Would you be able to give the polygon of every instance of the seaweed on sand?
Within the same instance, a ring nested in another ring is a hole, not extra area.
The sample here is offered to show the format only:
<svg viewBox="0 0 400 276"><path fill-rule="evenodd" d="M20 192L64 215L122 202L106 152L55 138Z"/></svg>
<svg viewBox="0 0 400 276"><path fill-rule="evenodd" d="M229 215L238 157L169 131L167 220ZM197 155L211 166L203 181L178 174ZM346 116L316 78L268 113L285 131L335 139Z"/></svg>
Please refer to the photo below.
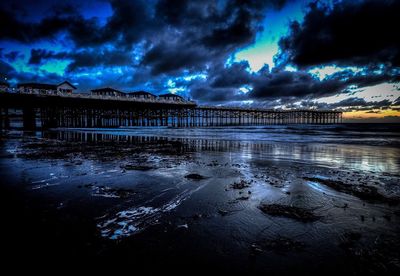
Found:
<svg viewBox="0 0 400 276"><path fill-rule="evenodd" d="M253 254L260 253L264 251L272 251L279 254L284 254L288 252L298 252L303 251L306 247L304 243L285 237L278 236L277 238L267 239L254 243L251 245L251 249Z"/></svg>
<svg viewBox="0 0 400 276"><path fill-rule="evenodd" d="M185 178L195 180L201 180L206 178L206 177L199 174L193 173L190 174L186 175L185 174Z"/></svg>
<svg viewBox="0 0 400 276"><path fill-rule="evenodd" d="M319 216L315 215L312 211L298 207L291 206L287 205L273 204L262 204L258 207L263 213L267 214L271 216L276 216L289 218L297 220L303 222L311 222L315 221L319 219Z"/></svg>
<svg viewBox="0 0 400 276"><path fill-rule="evenodd" d="M242 179L238 182L233 183L231 186L232 189L236 189L239 190L244 189L250 187L250 182L246 181Z"/></svg>
<svg viewBox="0 0 400 276"><path fill-rule="evenodd" d="M332 180L313 177L304 177L305 180L322 184L326 186L339 192L341 192L355 196L363 200L366 200L372 202L378 202L392 204L396 204L400 203L400 199L393 197L388 197L382 194L378 191L377 187L369 185L363 184L356 185L352 184L348 184L340 181L336 181Z"/></svg>

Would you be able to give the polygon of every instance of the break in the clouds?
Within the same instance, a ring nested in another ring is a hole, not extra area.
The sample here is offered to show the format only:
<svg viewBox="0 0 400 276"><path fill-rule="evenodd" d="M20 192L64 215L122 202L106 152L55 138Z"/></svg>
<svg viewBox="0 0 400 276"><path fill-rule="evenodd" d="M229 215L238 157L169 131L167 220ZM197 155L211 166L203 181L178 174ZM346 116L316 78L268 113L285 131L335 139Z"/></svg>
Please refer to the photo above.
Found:
<svg viewBox="0 0 400 276"><path fill-rule="evenodd" d="M91 87L110 86L128 91L142 89L155 93L178 93L204 104L251 105L273 108L310 107L335 108L354 110L398 109L400 70L400 46L396 20L400 10L400 2L395 0L379 1L366 0L350 1L269 1L209 0L173 1L155 0L145 1L99 0L58 2L42 0L38 1L2 1L0 5L0 74L13 84L26 81L36 81L54 83L66 79L78 86L80 92L87 92ZM253 64L266 64L256 69Z"/></svg>

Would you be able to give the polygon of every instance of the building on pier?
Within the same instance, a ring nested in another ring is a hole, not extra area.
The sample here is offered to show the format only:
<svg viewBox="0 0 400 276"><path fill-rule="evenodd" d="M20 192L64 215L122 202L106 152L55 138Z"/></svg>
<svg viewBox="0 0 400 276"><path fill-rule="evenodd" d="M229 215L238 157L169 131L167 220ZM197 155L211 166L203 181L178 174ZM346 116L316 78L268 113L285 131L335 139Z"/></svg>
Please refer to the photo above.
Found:
<svg viewBox="0 0 400 276"><path fill-rule="evenodd" d="M17 88L20 93L38 94L47 95L68 94L72 94L74 90L78 89L68 81L65 81L57 85L53 84L37 83L24 83L18 84Z"/></svg>
<svg viewBox="0 0 400 276"><path fill-rule="evenodd" d="M0 92L9 92L10 88L10 86L8 82L0 82Z"/></svg>
<svg viewBox="0 0 400 276"><path fill-rule="evenodd" d="M130 92L126 93L126 96L129 98L141 99L152 100L156 100L157 98L157 96L151 93L144 91L137 91L133 92Z"/></svg>
<svg viewBox="0 0 400 276"><path fill-rule="evenodd" d="M57 93L60 94L72 94L77 88L69 82L67 81L65 81L57 85Z"/></svg>
<svg viewBox="0 0 400 276"><path fill-rule="evenodd" d="M185 102L185 100L182 96L170 93L166 94L163 94L159 95L159 99L162 100L178 102Z"/></svg>
<svg viewBox="0 0 400 276"><path fill-rule="evenodd" d="M113 88L109 87L107 87L103 88L95 89L91 90L91 94L93 95L100 96L108 96L121 97L125 97L126 95L125 93Z"/></svg>

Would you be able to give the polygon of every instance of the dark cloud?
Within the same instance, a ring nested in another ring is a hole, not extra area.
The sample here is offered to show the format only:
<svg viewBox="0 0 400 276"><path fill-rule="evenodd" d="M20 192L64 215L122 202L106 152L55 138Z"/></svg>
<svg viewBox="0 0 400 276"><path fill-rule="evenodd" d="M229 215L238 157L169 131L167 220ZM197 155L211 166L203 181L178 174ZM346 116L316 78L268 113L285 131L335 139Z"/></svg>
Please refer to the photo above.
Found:
<svg viewBox="0 0 400 276"><path fill-rule="evenodd" d="M252 15L249 11L240 9L234 19L230 24L226 26L213 29L211 33L202 38L202 42L205 46L210 48L221 47L229 47L232 45L236 46L245 44L251 42L257 29L251 25L253 23L253 19Z"/></svg>
<svg viewBox="0 0 400 276"><path fill-rule="evenodd" d="M102 37L105 41L111 41L127 48L131 48L132 44L146 38L150 33L153 30L157 31L154 26L154 18L152 18L152 11L148 1L144 0L133 1L117 0L111 0L110 2L113 9L113 15L109 18L107 24L99 31L103 34Z"/></svg>
<svg viewBox="0 0 400 276"><path fill-rule="evenodd" d="M294 97L298 99L306 97L316 97L329 96L340 92L347 87L347 83L337 78L333 79L321 80L307 72L301 71L292 72L286 71L275 71L268 74L262 74L255 79L253 83L253 90L250 95L253 98L279 98Z"/></svg>
<svg viewBox="0 0 400 276"><path fill-rule="evenodd" d="M296 22L291 23L289 35L280 40L281 53L277 60L284 63L291 63L301 67L316 66L324 64L334 64L363 66L383 63L389 66L400 66L400 37L398 33L398 14L400 14L400 1L392 0L378 1L370 0L362 1L336 1L331 8L318 2L311 3L302 23Z"/></svg>
<svg viewBox="0 0 400 276"><path fill-rule="evenodd" d="M75 52L59 52L49 51L45 49L32 49L30 58L28 63L32 65L41 65L45 63L49 60L71 60L71 63L67 66L67 71L70 72L88 68L106 66L131 66L133 63L131 54L129 52L118 50L106 50L102 49L94 50L86 50Z"/></svg>
<svg viewBox="0 0 400 276"><path fill-rule="evenodd" d="M56 53L53 51L49 51L45 49L31 49L31 53L30 58L28 62L28 64L35 65L40 65L49 60L54 59L64 59L68 57L68 54L65 52Z"/></svg>
<svg viewBox="0 0 400 276"><path fill-rule="evenodd" d="M210 58L205 52L195 46L184 49L183 50L179 44L169 43L168 42L164 43L161 43L154 47L149 50L144 56L141 62L142 65L151 67L151 71L153 75L158 75L164 73L174 73L180 70L200 70L204 69L206 64L206 60Z"/></svg>
<svg viewBox="0 0 400 276"><path fill-rule="evenodd" d="M8 61L13 62L17 60L19 58L23 57L23 53L22 55L19 51L10 51L10 52L4 55L4 56Z"/></svg>
<svg viewBox="0 0 400 276"><path fill-rule="evenodd" d="M341 110L351 110L362 111L371 110L371 109L375 110L379 109L382 110L390 108L393 104L392 101L387 100L387 99L379 101L367 101L364 99L356 97L352 97L333 104L328 104L327 107L331 109L333 108Z"/></svg>
<svg viewBox="0 0 400 276"><path fill-rule="evenodd" d="M28 24L18 21L12 13L1 8L0 9L0 16L1 20L0 29L0 37L3 39L12 39L24 42L28 42L31 37L33 33L33 29Z"/></svg>
<svg viewBox="0 0 400 276"><path fill-rule="evenodd" d="M376 85L385 82L397 82L400 78L390 72L384 72L380 74L376 74L366 69L357 73L347 70L333 74L321 80L317 76L305 71L288 71L277 69L269 70L267 66L255 73L251 72L247 62L234 63L229 66L218 66L208 71L209 78L205 81L200 81L189 87L192 91L192 95L203 101L213 101L215 98L219 103L221 96L216 97L222 90L228 93L227 98L246 100L267 101L281 100L281 104L289 104L304 99L324 97L335 95L341 93L346 93L351 95L352 91L349 87L354 87L361 88ZM244 95L237 90L242 87L252 87L252 90Z"/></svg>
<svg viewBox="0 0 400 276"><path fill-rule="evenodd" d="M379 101L368 101L363 98L355 97L352 97L333 103L317 102L313 99L307 100L303 100L294 104L295 103L290 103L285 106L288 108L295 108L318 109L332 109L344 111L369 111L366 113L380 113L384 110L389 109L395 109L394 102L386 99Z"/></svg>
<svg viewBox="0 0 400 276"><path fill-rule="evenodd" d="M250 72L250 67L248 61L241 61L243 62L233 63L231 66L222 68L218 67L211 69L210 74L211 77L209 82L210 82L211 87L217 88L222 87L235 87L244 85L252 83L253 76Z"/></svg>
<svg viewBox="0 0 400 276"><path fill-rule="evenodd" d="M296 97L299 99L306 97L325 97L340 93L350 93L349 87L354 86L360 88L374 85L386 82L397 81L398 77L388 74L374 74L370 72L349 73L351 72L333 74L333 75L322 80L305 71L297 71L293 72L283 71L274 71L269 74L260 74L253 82L254 89L250 96L256 98L273 98Z"/></svg>
<svg viewBox="0 0 400 276"><path fill-rule="evenodd" d="M172 7L169 1L159 1L155 8L157 31L157 36L148 38L150 49L145 53L141 65L153 67L151 71L155 76L164 73L175 73L181 70L202 70L219 66L235 51L254 42L257 32L261 30L261 25L265 11L269 7L279 8L285 1L230 1L217 3L216 1L179 1L178 5Z"/></svg>
<svg viewBox="0 0 400 276"><path fill-rule="evenodd" d="M0 61L0 75L1 77L6 76L10 76L14 74L15 73L15 69L12 66L5 62L1 60Z"/></svg>
<svg viewBox="0 0 400 276"><path fill-rule="evenodd" d="M221 103L225 104L231 101L236 101L245 100L248 98L236 94L234 89L225 88L209 89L209 87L205 86L197 86L197 85L192 87L191 94L193 98L203 102Z"/></svg>
<svg viewBox="0 0 400 276"><path fill-rule="evenodd" d="M329 105L329 106L337 108L338 107L352 107L363 106L367 105L367 103L365 99L356 97L350 97L352 98L345 99L337 103L336 103Z"/></svg>
<svg viewBox="0 0 400 276"><path fill-rule="evenodd" d="M69 34L74 42L79 46L86 45L92 45L95 41L104 42L98 38L99 31L99 27L96 19L84 19L76 10L72 11L68 10L64 14L60 15L57 9L49 12L48 16L44 17L38 22L31 22L19 20L17 16L8 10L0 8L0 17L3 22L8 22L0 25L0 35L1 39L13 40L27 44L42 40L50 39L54 40L60 32L65 32ZM74 9L72 6L68 9Z"/></svg>
<svg viewBox="0 0 400 276"><path fill-rule="evenodd" d="M281 8L286 1L263 1L259 0L239 1L179 1L172 3L168 1L134 1L110 0L111 7L113 12L111 16L107 18L104 24L100 24L98 18L85 18L79 13L77 8L78 4L72 5L70 1L66 4L49 5L49 9L45 16L36 22L28 22L20 19L9 9L1 8L0 14L9 24L0 26L0 35L2 39L8 39L26 43L31 43L39 40L54 39L61 34L65 34L73 43L79 52L84 48L95 51L108 45L112 45L117 49L131 50L142 43L143 47L143 58L141 64L145 67L149 67L154 76L166 73L174 74L184 70L204 70L213 64L220 63L235 51L253 42L257 32L261 30L262 21L267 8ZM31 65L39 62L37 55L47 57L43 53L36 53L31 59ZM57 58L50 54L47 58ZM80 63L75 61L76 67Z"/></svg>
<svg viewBox="0 0 400 276"><path fill-rule="evenodd" d="M132 66L133 62L131 54L129 52L118 50L86 50L84 51L80 51L69 55L73 61L68 65L67 70L69 72L78 71L81 69L105 66L109 67L114 66Z"/></svg>

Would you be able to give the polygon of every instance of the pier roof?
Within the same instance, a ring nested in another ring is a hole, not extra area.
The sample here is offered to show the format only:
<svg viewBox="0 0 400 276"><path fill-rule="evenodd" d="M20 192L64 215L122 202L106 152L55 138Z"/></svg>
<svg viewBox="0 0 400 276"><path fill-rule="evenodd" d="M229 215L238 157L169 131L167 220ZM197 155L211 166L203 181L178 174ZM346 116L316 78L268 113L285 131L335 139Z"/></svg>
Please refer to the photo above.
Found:
<svg viewBox="0 0 400 276"><path fill-rule="evenodd" d="M149 92L145 91L134 91L132 92L128 92L125 94L134 95L149 95L155 97L157 96Z"/></svg>
<svg viewBox="0 0 400 276"><path fill-rule="evenodd" d="M167 94L162 94L158 96L162 98L165 97L178 97L184 99L182 96L175 94L169 93L165 93Z"/></svg>
<svg viewBox="0 0 400 276"><path fill-rule="evenodd" d="M64 84L67 84L74 89L77 89L77 87L76 87L68 81L64 81L62 82L56 86L60 86Z"/></svg>
<svg viewBox="0 0 400 276"><path fill-rule="evenodd" d="M122 91L109 87L105 87L103 88L93 89L90 91L95 92L102 92L111 91L120 93L124 93Z"/></svg>

